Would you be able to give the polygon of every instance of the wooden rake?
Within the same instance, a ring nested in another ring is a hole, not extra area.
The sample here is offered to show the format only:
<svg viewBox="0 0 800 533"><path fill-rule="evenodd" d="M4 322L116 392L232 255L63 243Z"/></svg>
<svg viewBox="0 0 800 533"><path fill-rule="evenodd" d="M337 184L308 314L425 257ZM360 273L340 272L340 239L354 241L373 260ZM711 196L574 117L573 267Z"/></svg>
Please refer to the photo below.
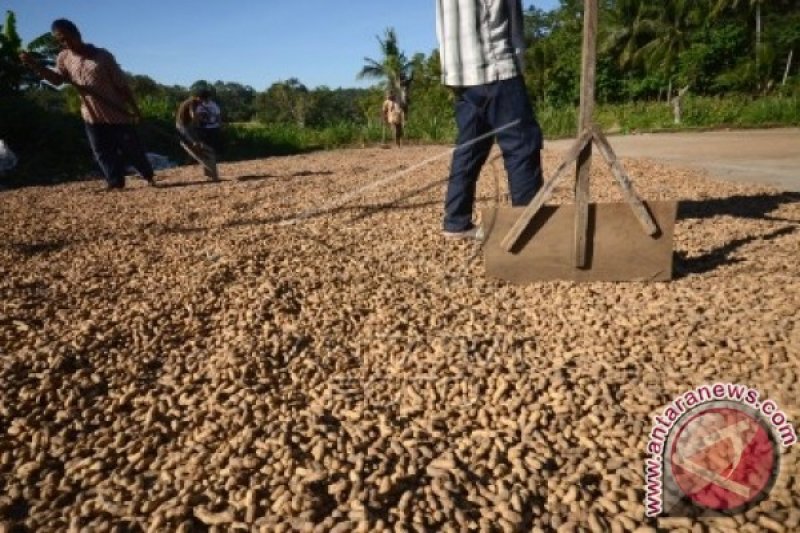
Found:
<svg viewBox="0 0 800 533"><path fill-rule="evenodd" d="M605 136L592 120L595 102L596 44L598 21L598 0L584 0L584 23L579 128L580 133L553 175L525 208L505 208L499 213L497 230L508 229L502 239L490 236L486 246L487 274L517 282L547 279L603 280L651 279L669 279L671 272L672 231L676 213L676 204L672 202L652 202L646 205L637 194L630 179ZM593 144L597 146L600 153L608 164L623 197L649 241L631 236L627 228L629 215L622 213L617 204L589 205L589 182ZM574 228L571 265L563 265L565 209L560 212L545 205L573 163L577 162L575 187ZM513 259L515 252L521 259L540 263L523 265ZM633 261L648 268L638 269L624 265ZM532 253L519 253L530 244L534 244ZM546 211L539 223L533 220L542 211ZM596 267L600 269L594 273L580 273ZM604 220L611 226L603 229ZM541 232L542 242L537 242ZM515 215L515 221L507 223ZM598 248L606 248L601 254Z"/></svg>

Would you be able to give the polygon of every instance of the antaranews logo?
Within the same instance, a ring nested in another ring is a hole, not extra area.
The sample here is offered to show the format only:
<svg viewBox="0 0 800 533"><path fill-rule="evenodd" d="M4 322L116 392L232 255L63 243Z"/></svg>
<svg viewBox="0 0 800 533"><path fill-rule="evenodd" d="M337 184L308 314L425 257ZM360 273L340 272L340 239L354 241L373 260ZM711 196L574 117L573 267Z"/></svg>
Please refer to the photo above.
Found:
<svg viewBox="0 0 800 533"><path fill-rule="evenodd" d="M717 383L698 387L677 397L654 420L647 447L645 501L647 517L707 514L735 514L746 510L766 498L774 485L780 466L780 447L789 447L797 442L797 434L787 417L772 400L761 401L757 390L738 384Z"/></svg>

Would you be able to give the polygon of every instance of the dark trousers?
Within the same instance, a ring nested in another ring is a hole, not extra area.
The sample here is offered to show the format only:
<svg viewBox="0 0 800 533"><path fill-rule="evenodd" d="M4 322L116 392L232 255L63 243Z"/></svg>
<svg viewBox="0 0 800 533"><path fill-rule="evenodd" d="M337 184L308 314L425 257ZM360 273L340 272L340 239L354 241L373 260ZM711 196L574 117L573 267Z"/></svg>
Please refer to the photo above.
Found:
<svg viewBox="0 0 800 533"><path fill-rule="evenodd" d="M458 128L457 148L453 156L445 203L444 230L449 231L463 231L471 228L476 186L481 169L488 157L495 137L501 149L508 178L512 206L527 206L543 184L541 161L542 133L533 111L522 76L514 78L478 86L460 88L456 90L455 116ZM516 120L520 123L474 143L475 139L496 129L501 128Z"/></svg>
<svg viewBox="0 0 800 533"><path fill-rule="evenodd" d="M390 123L390 127L392 130L393 135L393 139L396 145L399 146L401 142L403 136L404 128L402 123Z"/></svg>
<svg viewBox="0 0 800 533"><path fill-rule="evenodd" d="M134 126L127 124L90 124L85 125L88 139L96 160L102 171L107 182L110 187L124 187L125 183L126 168L129 164L135 168L143 178L149 180L153 178L154 172Z"/></svg>
<svg viewBox="0 0 800 533"><path fill-rule="evenodd" d="M223 152L223 140L221 128L204 128L202 127L197 129L202 142L211 147L218 157Z"/></svg>

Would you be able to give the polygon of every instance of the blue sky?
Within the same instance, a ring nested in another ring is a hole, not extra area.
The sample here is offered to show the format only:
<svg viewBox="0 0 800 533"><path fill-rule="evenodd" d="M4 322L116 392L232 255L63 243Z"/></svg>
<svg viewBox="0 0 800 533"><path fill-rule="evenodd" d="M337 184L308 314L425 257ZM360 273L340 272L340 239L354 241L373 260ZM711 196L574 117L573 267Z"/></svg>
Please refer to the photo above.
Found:
<svg viewBox="0 0 800 533"><path fill-rule="evenodd" d="M19 32L25 42L49 30L50 24L56 18L69 18L79 26L86 41L111 50L125 71L147 75L161 83L187 86L199 79L235 81L263 90L275 81L295 77L308 86L348 87L370 85L355 79L365 56L379 58L376 36L389 26L395 26L401 47L409 57L416 52L428 53L436 47L434 6L432 0L341 0L229 0L222 2L175 0L6 0L0 4L2 11L9 9L16 12ZM557 0L524 0L523 4L549 10L558 4Z"/></svg>

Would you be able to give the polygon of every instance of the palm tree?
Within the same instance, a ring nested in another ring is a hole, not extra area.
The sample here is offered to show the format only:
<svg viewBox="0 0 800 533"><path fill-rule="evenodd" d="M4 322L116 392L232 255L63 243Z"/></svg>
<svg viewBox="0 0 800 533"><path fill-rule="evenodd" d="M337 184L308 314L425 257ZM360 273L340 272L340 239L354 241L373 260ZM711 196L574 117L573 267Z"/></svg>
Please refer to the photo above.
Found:
<svg viewBox="0 0 800 533"><path fill-rule="evenodd" d="M667 101L671 96L674 69L680 54L690 44L690 32L699 21L700 10L695 2L687 0L666 0L658 4L645 0L617 0L612 4L609 16L611 28L603 43L603 51L615 57L620 68L629 73L633 67L643 67L652 72L660 72L668 82Z"/></svg>
<svg viewBox="0 0 800 533"><path fill-rule="evenodd" d="M733 10L739 8L742 3L746 2L749 10L754 10L755 20L756 42L755 58L756 66L756 73L760 73L760 56L762 52L762 6L771 3L778 3L774 0L715 0L715 4L712 12L712 16L717 16L721 13L729 8Z"/></svg>
<svg viewBox="0 0 800 533"><path fill-rule="evenodd" d="M702 23L704 14L701 5L695 0L665 0L657 12L647 13L648 16L654 16L646 21L646 27L652 32L649 40L638 52L649 69L662 72L669 85L668 90L668 101L671 97L673 78L676 64L681 53L691 45L691 32Z"/></svg>
<svg viewBox="0 0 800 533"><path fill-rule="evenodd" d="M379 60L365 57L365 64L357 76L358 79L384 79L386 83L386 89L392 91L398 95L400 104L406 113L408 112L409 96L410 85L413 79L411 74L413 64L399 48L396 31L390 27L385 30L384 37L377 36L382 56Z"/></svg>
<svg viewBox="0 0 800 533"><path fill-rule="evenodd" d="M18 57L19 54L22 50L22 43L16 28L16 19L15 14L11 11L7 11L4 24L0 26L0 92L12 92L18 90L26 71Z"/></svg>
<svg viewBox="0 0 800 533"><path fill-rule="evenodd" d="M603 45L603 51L613 55L622 69L626 69L641 61L641 49L655 33L654 9L651 2L644 0L616 0L610 14L611 28Z"/></svg>

